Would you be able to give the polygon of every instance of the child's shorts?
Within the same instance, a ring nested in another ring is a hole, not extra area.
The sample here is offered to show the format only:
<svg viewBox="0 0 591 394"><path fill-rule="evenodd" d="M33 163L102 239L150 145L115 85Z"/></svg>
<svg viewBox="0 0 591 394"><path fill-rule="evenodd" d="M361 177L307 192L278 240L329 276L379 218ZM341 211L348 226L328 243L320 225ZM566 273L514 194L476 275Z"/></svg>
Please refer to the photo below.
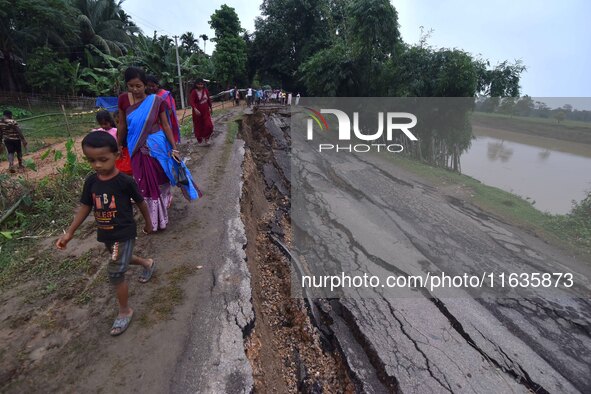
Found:
<svg viewBox="0 0 591 394"><path fill-rule="evenodd" d="M12 154L17 153L17 156L20 157L22 156L22 149L21 140L4 139L4 143L9 154Z"/></svg>
<svg viewBox="0 0 591 394"><path fill-rule="evenodd" d="M135 239L125 241L109 242L104 243L110 254L109 262L107 268L110 282L115 285L122 283L125 277L125 273L128 268L132 258Z"/></svg>

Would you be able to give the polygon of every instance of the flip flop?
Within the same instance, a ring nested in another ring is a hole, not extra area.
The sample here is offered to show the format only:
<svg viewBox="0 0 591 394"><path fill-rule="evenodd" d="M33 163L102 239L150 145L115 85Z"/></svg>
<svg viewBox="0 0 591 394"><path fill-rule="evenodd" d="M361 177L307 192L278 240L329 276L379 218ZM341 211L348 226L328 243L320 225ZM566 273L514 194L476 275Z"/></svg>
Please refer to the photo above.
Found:
<svg viewBox="0 0 591 394"><path fill-rule="evenodd" d="M139 283L147 283L151 278L156 269L156 263L154 259L151 266L149 269L144 268L138 279Z"/></svg>
<svg viewBox="0 0 591 394"><path fill-rule="evenodd" d="M114 322L110 332L111 336L118 336L122 334L128 327L132 319L133 315L133 310L131 314L131 315L123 317L117 317ZM114 333L113 332L114 328L115 329L119 329L120 330Z"/></svg>

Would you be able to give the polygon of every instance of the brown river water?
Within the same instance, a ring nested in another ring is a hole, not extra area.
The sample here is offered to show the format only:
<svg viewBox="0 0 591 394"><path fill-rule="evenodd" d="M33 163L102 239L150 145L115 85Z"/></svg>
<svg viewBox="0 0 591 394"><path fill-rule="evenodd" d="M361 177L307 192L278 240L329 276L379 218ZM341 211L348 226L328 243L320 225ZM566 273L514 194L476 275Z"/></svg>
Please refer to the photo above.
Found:
<svg viewBox="0 0 591 394"><path fill-rule="evenodd" d="M530 201L535 201L534 205L538 210L556 214L567 214L572 207L572 202L582 200L591 189L591 145L559 140L503 130L498 130L477 126L473 126L473 133L475 137L470 148L461 156L461 167L462 173L477 179L487 185L493 186L520 196Z"/></svg>

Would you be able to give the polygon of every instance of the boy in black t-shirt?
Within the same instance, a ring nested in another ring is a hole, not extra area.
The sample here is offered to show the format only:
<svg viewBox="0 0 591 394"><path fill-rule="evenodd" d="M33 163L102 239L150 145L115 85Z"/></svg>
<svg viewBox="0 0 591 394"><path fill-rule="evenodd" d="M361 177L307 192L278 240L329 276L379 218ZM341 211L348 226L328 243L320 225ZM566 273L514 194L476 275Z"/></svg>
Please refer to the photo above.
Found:
<svg viewBox="0 0 591 394"><path fill-rule="evenodd" d="M152 233L152 227L147 205L140 193L134 179L119 172L114 164L119 155L117 142L109 133L90 133L82 140L82 149L95 173L91 174L86 180L80 200L81 204L72 223L66 232L56 243L57 249L66 249L68 242L72 239L77 228L81 225L93 208L97 227L97 240L105 244L110 254L108 272L111 283L115 285L119 306L119 313L111 330L111 336L119 335L127 329L134 311L128 306L128 285L124 277L130 263L144 267L139 279L142 284L148 282L155 270L156 265L153 259L143 259L132 254L137 231L130 199L135 201L145 220L144 233Z"/></svg>

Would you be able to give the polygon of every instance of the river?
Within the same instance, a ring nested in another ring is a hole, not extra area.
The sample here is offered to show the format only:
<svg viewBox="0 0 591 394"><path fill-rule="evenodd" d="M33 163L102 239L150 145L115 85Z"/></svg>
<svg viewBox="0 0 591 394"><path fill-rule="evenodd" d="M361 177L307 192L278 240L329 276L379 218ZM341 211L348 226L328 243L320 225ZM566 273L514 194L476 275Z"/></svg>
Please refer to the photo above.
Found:
<svg viewBox="0 0 591 394"><path fill-rule="evenodd" d="M591 189L591 145L564 141L478 126L473 126L474 139L470 148L461 156L461 167L462 173L477 179L487 185L493 186L520 196L533 203L538 210L556 214L567 214L572 207L572 200L581 201Z"/></svg>

